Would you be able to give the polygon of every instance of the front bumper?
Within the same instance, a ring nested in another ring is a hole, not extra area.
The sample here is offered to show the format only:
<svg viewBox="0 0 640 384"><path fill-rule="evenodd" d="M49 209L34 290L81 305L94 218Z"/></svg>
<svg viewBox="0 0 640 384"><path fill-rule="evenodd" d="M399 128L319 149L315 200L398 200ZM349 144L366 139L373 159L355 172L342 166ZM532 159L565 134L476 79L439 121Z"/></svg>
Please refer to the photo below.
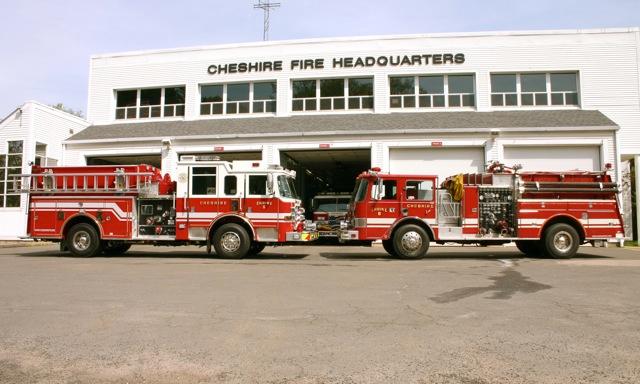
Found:
<svg viewBox="0 0 640 384"><path fill-rule="evenodd" d="M289 242L308 242L313 241L318 239L318 232L316 231L304 231L300 232L287 232L286 235L286 241Z"/></svg>
<svg viewBox="0 0 640 384"><path fill-rule="evenodd" d="M359 240L359 232L356 230L340 230L339 233L339 239L342 241Z"/></svg>

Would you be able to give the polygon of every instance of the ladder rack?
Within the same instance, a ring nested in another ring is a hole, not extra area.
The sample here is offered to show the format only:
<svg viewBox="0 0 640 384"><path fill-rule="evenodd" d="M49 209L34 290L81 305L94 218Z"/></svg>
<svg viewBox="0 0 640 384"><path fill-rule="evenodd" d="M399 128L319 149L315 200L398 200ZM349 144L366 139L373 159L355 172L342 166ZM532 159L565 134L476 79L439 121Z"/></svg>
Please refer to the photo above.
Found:
<svg viewBox="0 0 640 384"><path fill-rule="evenodd" d="M153 172L131 172L117 171L110 173L94 173L90 174L82 173L55 173L49 172L34 174L27 174L9 175L13 180L13 192L21 192L49 194L54 193L84 194L95 193L140 193L149 191L155 183L152 182Z"/></svg>

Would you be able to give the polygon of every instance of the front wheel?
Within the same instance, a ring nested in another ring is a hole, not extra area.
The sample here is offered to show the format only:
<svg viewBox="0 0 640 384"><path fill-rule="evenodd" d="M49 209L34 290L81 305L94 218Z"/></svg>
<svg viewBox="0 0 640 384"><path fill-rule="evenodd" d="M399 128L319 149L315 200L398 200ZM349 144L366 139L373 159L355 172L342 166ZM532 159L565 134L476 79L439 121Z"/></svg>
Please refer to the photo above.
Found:
<svg viewBox="0 0 640 384"><path fill-rule="evenodd" d="M87 223L80 223L73 226L69 231L66 238L66 244L68 249L74 256L83 257L92 257L97 255L101 250L101 245L99 236L97 230L91 225Z"/></svg>
<svg viewBox="0 0 640 384"><path fill-rule="evenodd" d="M393 240L393 248L397 256L404 259L419 259L424 257L428 251L430 239L428 235L424 229L414 224L409 224L401 227L394 233Z"/></svg>
<svg viewBox="0 0 640 384"><path fill-rule="evenodd" d="M551 226L545 231L544 242L544 247L547 254L554 258L563 259L567 259L575 256L579 247L579 236L575 228L569 224L559 223Z"/></svg>
<svg viewBox="0 0 640 384"><path fill-rule="evenodd" d="M247 231L240 225L233 223L223 225L215 231L213 238L213 245L218 256L222 258L233 259L240 259L247 255L250 249L251 241Z"/></svg>

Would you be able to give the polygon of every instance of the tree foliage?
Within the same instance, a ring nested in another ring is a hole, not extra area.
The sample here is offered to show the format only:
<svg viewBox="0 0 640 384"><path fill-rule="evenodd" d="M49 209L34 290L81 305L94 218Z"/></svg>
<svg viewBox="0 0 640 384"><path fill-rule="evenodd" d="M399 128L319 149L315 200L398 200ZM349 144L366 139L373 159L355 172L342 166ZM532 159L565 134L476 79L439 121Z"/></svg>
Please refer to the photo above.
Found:
<svg viewBox="0 0 640 384"><path fill-rule="evenodd" d="M67 107L62 103L61 102L54 105L50 105L51 107L68 113L81 118L85 118L82 110L76 110Z"/></svg>

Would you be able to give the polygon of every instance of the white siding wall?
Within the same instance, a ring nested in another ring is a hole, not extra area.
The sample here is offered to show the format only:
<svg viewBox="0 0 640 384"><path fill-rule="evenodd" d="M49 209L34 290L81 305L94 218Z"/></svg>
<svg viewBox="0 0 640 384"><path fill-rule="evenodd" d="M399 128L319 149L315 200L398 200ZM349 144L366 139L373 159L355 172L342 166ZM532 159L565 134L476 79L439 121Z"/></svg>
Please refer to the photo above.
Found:
<svg viewBox="0 0 640 384"><path fill-rule="evenodd" d="M571 70L580 72L581 108L600 110L621 126L620 136L621 154L640 153L640 90L638 56L639 37L637 29L606 31L498 33L343 39L263 43L101 56L92 57L89 93L88 118L96 124L114 123L115 99L113 90L118 89L178 85L187 85L186 119L198 119L199 84L274 79L278 81L278 116L290 115L290 79L297 78L340 77L374 75L375 113L388 113L388 75L438 73L474 73L476 77L477 111L492 111L490 104L489 76L491 72ZM345 57L439 53L465 53L466 62L461 65L442 65L332 69L332 57ZM279 72L209 75L206 68L211 64L225 64L235 62L252 62L265 60L283 60L283 71ZM288 70L290 59L325 58L325 69L311 70Z"/></svg>
<svg viewBox="0 0 640 384"><path fill-rule="evenodd" d="M27 102L21 107L19 112L15 112L6 119L0 126L0 154L5 154L7 150L7 141L23 140L23 160L22 173L30 173L29 162L35 161L35 150L37 142L47 144L47 156L58 160L60 165L63 159L62 141L70 136L70 128L76 133L90 125L86 121L66 113L36 102ZM10 223L10 225L0 225L0 239L13 239L26 235L26 226L27 196L23 194L20 208L0 208L0 223Z"/></svg>

